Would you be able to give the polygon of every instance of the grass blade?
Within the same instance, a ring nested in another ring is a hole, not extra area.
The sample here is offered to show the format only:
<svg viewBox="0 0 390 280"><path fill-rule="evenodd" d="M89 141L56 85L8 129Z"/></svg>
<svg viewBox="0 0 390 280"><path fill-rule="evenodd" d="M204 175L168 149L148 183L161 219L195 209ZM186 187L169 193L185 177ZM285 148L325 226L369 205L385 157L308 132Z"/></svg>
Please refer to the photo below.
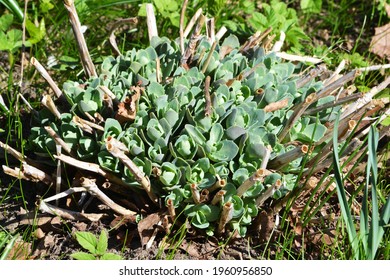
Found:
<svg viewBox="0 0 390 280"><path fill-rule="evenodd" d="M371 225L368 237L368 253L366 250L366 254L369 259L374 259L378 248L379 247L380 239L378 239L379 233L379 214L377 194L377 177L378 173L376 153L378 142L379 134L375 128L371 126L368 138L368 152L367 176L371 185L372 214L371 217ZM365 188L368 189L368 184Z"/></svg>
<svg viewBox="0 0 390 280"><path fill-rule="evenodd" d="M9 10L15 15L18 17L21 22L22 22L24 18L24 14L22 10L18 4L17 1L13 0L0 0L0 4L1 3Z"/></svg>
<svg viewBox="0 0 390 280"><path fill-rule="evenodd" d="M353 255L354 259L359 259L359 242L356 231L355 227L349 207L344 187L341 168L340 169L338 150L338 133L337 129L339 125L339 120L340 112L335 122L333 136L333 155L334 173L337 189L337 193L339 201L343 219L346 224L347 231L348 233L348 237L352 247Z"/></svg>

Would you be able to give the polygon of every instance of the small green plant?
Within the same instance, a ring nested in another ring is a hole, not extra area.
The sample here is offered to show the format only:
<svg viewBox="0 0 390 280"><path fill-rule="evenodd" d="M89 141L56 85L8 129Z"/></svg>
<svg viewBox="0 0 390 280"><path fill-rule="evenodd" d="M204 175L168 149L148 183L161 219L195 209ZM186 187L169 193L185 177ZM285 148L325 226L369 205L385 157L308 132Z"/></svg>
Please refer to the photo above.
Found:
<svg viewBox="0 0 390 280"><path fill-rule="evenodd" d="M315 14L317 14L321 12L322 6L322 0L301 0L300 3L301 9L302 9L304 13Z"/></svg>
<svg viewBox="0 0 390 280"><path fill-rule="evenodd" d="M387 198L380 213L379 208L377 190L378 167L377 165L376 152L378 144L378 132L374 126L371 126L368 138L368 158L366 172L366 179L361 212L360 217L360 233L357 232L354 220L352 216L344 188L344 181L340 166L337 146L337 129L333 134L335 177L337 185L337 194L339 199L343 220L346 225L349 241L351 246L354 259L375 259L376 254L383 237L385 227L389 227L390 213L390 198ZM369 210L369 198L371 198L371 214ZM371 197L369 197L369 188L371 188ZM337 119L336 128L338 123Z"/></svg>
<svg viewBox="0 0 390 280"><path fill-rule="evenodd" d="M271 27L272 29L271 34L279 35L282 30L286 35L286 42L293 52L301 52L304 48L303 41L309 41L309 37L305 34L302 28L300 28L296 11L293 9L288 7L287 4L278 0L271 0L269 4L266 3L262 3L262 8L260 12L254 12L251 18L249 18L248 22L251 26L254 29L262 32Z"/></svg>
<svg viewBox="0 0 390 280"><path fill-rule="evenodd" d="M107 233L103 230L100 234L99 238L89 232L76 232L75 235L78 242L81 246L90 253L82 252L76 252L70 255L73 258L79 260L121 260L122 258L121 256L116 254L107 252L108 242Z"/></svg>

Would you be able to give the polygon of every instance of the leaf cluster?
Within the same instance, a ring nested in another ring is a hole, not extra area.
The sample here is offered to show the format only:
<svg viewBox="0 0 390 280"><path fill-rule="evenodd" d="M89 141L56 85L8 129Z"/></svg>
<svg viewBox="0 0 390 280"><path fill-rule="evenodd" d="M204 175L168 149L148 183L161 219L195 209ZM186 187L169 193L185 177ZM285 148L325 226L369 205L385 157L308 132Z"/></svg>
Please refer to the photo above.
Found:
<svg viewBox="0 0 390 280"><path fill-rule="evenodd" d="M40 110L37 121L39 125L33 128L29 142L33 150L39 155L55 153L55 142L47 133L43 126L50 126L66 143L78 159L99 164L104 169L118 176L130 187L143 189L134 174L107 150L105 141L109 136L117 139L128 149L130 158L151 181L152 189L164 202L171 201L178 212L183 212L195 227L205 230L213 235L223 206L228 202L233 204L234 212L228 227L239 230L240 235L245 235L247 227L258 212L256 199L280 179L281 187L274 193L274 198L280 198L294 187L294 171L300 168L301 158L286 163L279 173L275 172L265 178L263 182L259 181L241 195L236 190L260 168L267 149L271 149L271 160L293 149L291 141L309 144L320 140L326 132L325 122L332 118L332 109L316 117L304 117L297 121L284 141L278 140L278 135L285 125L295 106L304 101L307 96L323 87L321 83L313 81L299 88L296 84L299 70L295 65L281 61L274 53L266 53L262 47L245 53L241 52L238 38L231 35L214 49L205 36L199 43L189 65L183 65L178 41L171 41L166 38L153 38L150 47L138 50L134 49L118 57L106 57L101 66L100 75L87 81L69 81L64 84L64 93L71 106L69 113L62 113L60 119L56 119L47 109ZM87 130L77 121L79 117L88 120L92 115L104 121L102 130ZM223 199L216 204L211 203L221 180L225 182ZM113 101L119 103L119 110L113 109L103 88L108 87L115 97ZM267 108L285 100L286 105L272 112ZM193 188L202 195L200 201L194 198ZM331 101L320 99L313 106ZM210 84L206 90L206 79L210 79ZM321 151L315 150L313 155Z"/></svg>

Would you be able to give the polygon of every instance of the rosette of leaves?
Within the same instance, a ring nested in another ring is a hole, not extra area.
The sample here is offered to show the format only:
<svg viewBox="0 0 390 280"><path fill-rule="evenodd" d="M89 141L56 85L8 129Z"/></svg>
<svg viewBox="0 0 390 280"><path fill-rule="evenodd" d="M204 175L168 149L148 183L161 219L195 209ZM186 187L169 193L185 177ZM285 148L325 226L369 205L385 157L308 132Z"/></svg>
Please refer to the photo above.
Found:
<svg viewBox="0 0 390 280"><path fill-rule="evenodd" d="M140 184L129 169L107 151L104 140L111 136L125 145L127 155L149 179L154 192L164 201L171 200L178 213L183 212L194 227L205 230L209 234L214 234L224 204L228 202L233 205L232 217L226 226L232 230L237 229L241 235L245 235L247 227L258 213L256 199L275 183L276 177L282 184L273 197L280 197L293 188L295 175L293 171L299 168L295 162L288 162L281 174L274 172L262 182L257 182L241 195L237 195L237 189L261 167L265 149L271 149L271 160L289 151L288 141L295 141L310 144L320 140L326 132L325 116L301 118L289 131L288 137L280 142L278 135L293 112L293 107L304 101L309 94L321 88L321 83L313 81L301 87L297 87L296 65L283 61L273 53L266 53L262 47L243 53L237 38L231 35L214 48L205 37L200 40L189 64L182 65L180 48L177 41L154 37L149 48L138 50L134 49L118 57L107 57L101 64L100 75L83 82L68 81L63 85L64 93L71 106L69 113L63 114L61 119L56 119L44 110L40 113L40 123L49 123L68 145L78 159L99 164L102 168L119 176L128 187L140 188ZM30 143L35 151L41 153L54 153L54 148L45 130L38 126L33 129ZM101 121L101 129L85 130L74 122L73 116ZM280 101L286 102L284 106L275 111L268 111L266 107ZM217 202L212 199L221 187L225 192L223 198ZM210 81L208 94L211 98L206 98L205 88L206 78ZM112 95L109 103L104 88L108 88ZM197 192L202 196L200 200L193 197ZM225 185L219 185L222 179Z"/></svg>

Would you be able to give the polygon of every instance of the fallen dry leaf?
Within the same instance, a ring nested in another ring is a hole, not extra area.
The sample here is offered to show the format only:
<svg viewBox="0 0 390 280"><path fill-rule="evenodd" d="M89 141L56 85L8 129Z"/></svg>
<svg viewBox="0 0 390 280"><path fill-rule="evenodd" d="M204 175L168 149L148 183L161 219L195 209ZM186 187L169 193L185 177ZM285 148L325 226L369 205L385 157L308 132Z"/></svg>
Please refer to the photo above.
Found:
<svg viewBox="0 0 390 280"><path fill-rule="evenodd" d="M24 260L31 259L33 258L31 254L32 250L32 246L30 243L23 241L16 241L14 245L11 249L6 259L11 260Z"/></svg>
<svg viewBox="0 0 390 280"><path fill-rule="evenodd" d="M383 26L375 28L375 34L372 39L370 45L370 51L375 54L382 58L386 58L390 61L390 23Z"/></svg>
<svg viewBox="0 0 390 280"><path fill-rule="evenodd" d="M161 220L161 216L157 213L153 213L148 216L140 221L138 224L138 230L141 241L142 246L146 245L151 237L152 237L155 227Z"/></svg>

